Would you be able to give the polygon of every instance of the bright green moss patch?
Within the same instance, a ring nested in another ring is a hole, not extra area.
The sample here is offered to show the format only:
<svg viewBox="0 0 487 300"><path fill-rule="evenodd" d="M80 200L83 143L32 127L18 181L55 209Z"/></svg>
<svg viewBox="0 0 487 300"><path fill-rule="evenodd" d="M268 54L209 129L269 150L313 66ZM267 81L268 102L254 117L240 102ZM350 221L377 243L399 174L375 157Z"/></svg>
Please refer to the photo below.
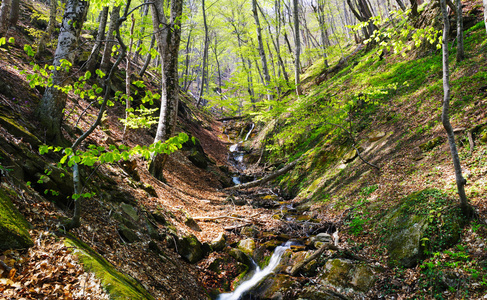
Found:
<svg viewBox="0 0 487 300"><path fill-rule="evenodd" d="M5 190L0 189L0 250L13 249L24 249L33 246L33 244L28 229L30 226L11 201Z"/></svg>
<svg viewBox="0 0 487 300"><path fill-rule="evenodd" d="M116 270L114 266L97 253L86 244L69 234L65 239L66 246L75 248L74 249L73 253L77 255L87 271L93 272L101 281L103 287L110 295L111 299L154 299L136 280L131 277Z"/></svg>

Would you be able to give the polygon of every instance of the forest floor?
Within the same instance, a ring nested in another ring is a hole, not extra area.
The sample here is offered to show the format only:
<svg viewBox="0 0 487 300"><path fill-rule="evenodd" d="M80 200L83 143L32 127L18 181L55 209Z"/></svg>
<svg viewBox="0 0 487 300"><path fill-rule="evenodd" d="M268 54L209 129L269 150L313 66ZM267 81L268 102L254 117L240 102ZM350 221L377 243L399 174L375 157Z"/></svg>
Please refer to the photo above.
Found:
<svg viewBox="0 0 487 300"><path fill-rule="evenodd" d="M142 183L152 186L156 194L149 195L120 164L105 164L96 170L103 175L93 180L95 184L103 185L99 178L106 177L113 178L107 193L123 190L126 198L134 199L142 212L162 210L177 234L192 233L202 242L209 242L225 231L229 245L241 238L238 230L225 230L226 227L252 224L262 231L277 232L284 225L283 221L274 218L276 211L247 205L238 206L227 200L229 194L222 191L223 186L219 179L222 174L219 167L227 166L231 171L233 167L228 160L228 147L237 141L229 141L223 133L223 124L190 107L189 117L180 118L180 131L184 129L199 139L206 153L214 163L206 170L195 167L182 152L172 153L164 172L165 182L154 179L147 171L146 161L136 158L136 170ZM62 230L58 221L70 216L70 211L57 206L30 187L6 176L2 181L2 187L14 190L19 197L14 199L16 206L33 226L31 232L35 245L27 251L9 250L0 255L0 260L14 269L7 272L0 267L0 299L108 299L98 279L84 269L69 247L65 246L57 233ZM121 238L111 214L118 204L107 202L101 194L85 200L81 227L73 230L74 234L98 252L118 269L137 279L157 299L204 299L207 295L203 287L217 288L218 284L238 274L230 270L219 278L205 269L208 259L197 264L189 264L176 253L167 240L156 243L166 256L164 261L149 248L147 239L128 244ZM387 156L377 158L381 163L382 173L367 172L368 168L361 165L348 174L349 182L360 182L354 189L336 191L351 204L363 198L362 189L373 184L379 188L366 195L369 202L382 198L381 209L394 206L398 199L427 184L450 188L453 174L445 144L423 156L416 147L422 140L404 139L403 144ZM32 42L22 29L32 27L25 17L17 29L8 31L16 42L0 49L0 80L2 87L0 94L0 113L16 116L17 120L43 141L34 110L40 99L41 91L30 88L25 75L32 73L31 58L24 53L23 46ZM464 229L460 246L470 250L470 254L479 261L485 261L485 239L487 232L484 222L487 209L485 201L486 147L480 144L470 155L463 145L462 151L468 175L471 168L476 170L468 177L477 189L470 191L469 197L479 214L480 219ZM367 259L384 265L383 256L378 255L378 235L364 222L362 231L356 234L350 232L350 223L343 225L343 219L351 207L332 208L322 203L316 203L316 209L309 209L324 223L340 224L340 245ZM108 109L108 116L103 123L90 137L87 143L102 146L124 143L130 146L151 144L153 138L151 133L144 130L134 130L122 141L122 126L118 118L123 117L124 106L120 103ZM424 276L423 268L418 266L411 269L387 269L380 277L375 288L369 292L371 298L381 295L386 287L392 289L390 297L404 298L421 297L418 280ZM65 122L66 139L71 140L78 118L81 130L88 128L97 112L95 107L88 108L88 114L81 118L79 113L89 106L89 102L70 94L67 109L71 112ZM420 124L414 104L393 110L395 115L402 115L404 120L409 119L411 126L399 122L392 127L377 128L394 132L396 141ZM485 292L485 286L472 279L471 270L458 264L453 270L465 281L475 297L480 298ZM1 136L8 144L31 146L0 124ZM483 100L469 110L479 123L484 123L486 102ZM185 225L188 215L194 219L203 218L208 220L197 220L200 231ZM252 193L269 193L269 188L255 188ZM369 218L360 210L354 216L359 220ZM51 163L56 163L56 157L45 157ZM455 299L458 295L451 293L444 298ZM485 61L478 63L479 68L486 69ZM148 88L157 92L157 84L152 84ZM446 255L431 263L442 263ZM436 124L432 131L438 132L442 129ZM168 228L159 228L167 233Z"/></svg>

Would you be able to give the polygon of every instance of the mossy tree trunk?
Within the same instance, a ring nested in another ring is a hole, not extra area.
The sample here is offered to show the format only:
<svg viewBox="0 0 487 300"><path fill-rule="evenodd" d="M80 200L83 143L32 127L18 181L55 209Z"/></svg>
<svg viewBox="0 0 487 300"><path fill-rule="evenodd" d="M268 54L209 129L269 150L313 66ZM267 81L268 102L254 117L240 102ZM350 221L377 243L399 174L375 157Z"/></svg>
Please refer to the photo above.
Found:
<svg viewBox="0 0 487 300"><path fill-rule="evenodd" d="M169 11L165 10L164 2L160 1L156 1L152 6L152 17L154 30L160 54L162 59L161 68L161 73L162 77L161 84L161 105L157 131L154 142L165 141L173 135L176 126L179 97L178 66L178 55L181 36L181 19L183 7L183 0L171 0ZM162 172L167 158L167 154L153 154L149 166L149 171L154 178L162 179ZM170 16L165 16L167 12Z"/></svg>
<svg viewBox="0 0 487 300"><path fill-rule="evenodd" d="M46 139L56 144L63 144L64 140L61 131L61 125L63 117L63 113L66 103L67 95L57 88L63 86L66 77L66 72L61 68L62 60L73 62L75 57L78 40L89 5L89 1L69 0L66 5L59 36L53 63L55 67L51 75L52 81L52 85L47 87L36 113L42 124L46 129Z"/></svg>
<svg viewBox="0 0 487 300"><path fill-rule="evenodd" d="M444 27L443 30L442 54L443 66L443 83L444 95L442 113L442 122L448 137L448 140L454 166L457 189L459 194L461 207L464 214L469 214L469 206L464 187L466 183L466 181L462 174L461 166L457 148L455 142L453 129L449 119L450 88L449 62L448 45L448 35L450 28L450 24L445 0L440 0L441 9L443 16Z"/></svg>

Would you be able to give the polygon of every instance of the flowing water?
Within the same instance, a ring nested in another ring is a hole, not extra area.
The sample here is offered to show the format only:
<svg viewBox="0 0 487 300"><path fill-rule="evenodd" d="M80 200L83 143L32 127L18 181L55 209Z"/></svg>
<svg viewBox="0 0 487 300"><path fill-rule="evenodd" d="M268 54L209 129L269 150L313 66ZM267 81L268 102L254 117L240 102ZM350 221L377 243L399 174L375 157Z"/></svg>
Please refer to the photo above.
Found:
<svg viewBox="0 0 487 300"><path fill-rule="evenodd" d="M231 293L220 294L217 300L238 300L255 286L263 279L273 271L278 265L285 250L289 249L293 242L289 241L283 245L276 247L276 248L270 260L268 265L263 269L257 268L253 276L248 280L239 285L235 290Z"/></svg>

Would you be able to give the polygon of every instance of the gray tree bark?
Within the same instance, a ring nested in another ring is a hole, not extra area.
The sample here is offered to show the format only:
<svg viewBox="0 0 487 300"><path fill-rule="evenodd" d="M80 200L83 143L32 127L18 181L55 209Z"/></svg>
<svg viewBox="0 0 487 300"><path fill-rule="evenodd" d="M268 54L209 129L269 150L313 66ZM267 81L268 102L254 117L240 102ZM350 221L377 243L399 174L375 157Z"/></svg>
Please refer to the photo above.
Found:
<svg viewBox="0 0 487 300"><path fill-rule="evenodd" d="M207 76L208 52L209 43L208 28L206 17L206 13L205 0L202 0L202 11L205 34L203 50L203 54L202 75L200 88L198 93L198 97L197 101L196 106L199 106L201 102L204 91L205 83L205 79L206 81L208 80Z"/></svg>
<svg viewBox="0 0 487 300"><path fill-rule="evenodd" d="M114 37L114 33L116 25L120 16L120 6L114 6L112 10L110 18L110 22L108 32L106 35L106 41L104 49L102 58L99 69L105 73L107 73L109 69L112 49L115 44Z"/></svg>
<svg viewBox="0 0 487 300"><path fill-rule="evenodd" d="M484 21L486 29L486 34L487 32L487 0L483 0L484 16Z"/></svg>
<svg viewBox="0 0 487 300"><path fill-rule="evenodd" d="M6 34L8 27L8 18L10 10L11 2L11 0L3 0L1 5L0 8L0 36L2 36L2 37Z"/></svg>
<svg viewBox="0 0 487 300"><path fill-rule="evenodd" d="M142 68L139 72L139 77L142 77L144 74L151 60L152 54L151 56L150 50L154 47L155 41L155 37L156 36L152 35L151 42L149 50L149 52L147 55L146 59Z"/></svg>
<svg viewBox="0 0 487 300"><path fill-rule="evenodd" d="M56 144L63 144L64 140L61 131L61 125L63 117L63 113L66 103L67 95L57 88L62 86L66 77L66 72L60 68L62 60L73 62L75 57L78 40L89 5L89 1L69 0L66 4L65 11L62 22L53 64L55 68L51 74L52 84L46 88L45 92L37 109L36 113L41 123L46 129L46 139Z"/></svg>
<svg viewBox="0 0 487 300"><path fill-rule="evenodd" d="M448 140L454 166L457 189L459 195L461 208L464 214L468 214L469 206L464 187L466 183L466 181L462 174L461 164L456 146L454 134L449 118L450 90L450 81L448 53L448 35L450 28L450 24L446 7L446 0L440 0L441 10L442 10L444 26L443 31L442 53L443 69L443 86L444 94L442 112L442 122L448 137Z"/></svg>
<svg viewBox="0 0 487 300"><path fill-rule="evenodd" d="M19 0L11 0L11 6L8 21L9 26L16 26L17 23L19 18L20 3Z"/></svg>
<svg viewBox="0 0 487 300"><path fill-rule="evenodd" d="M172 136L176 126L179 97L178 68L178 55L181 36L181 18L183 6L183 0L170 0L170 15L168 20L166 16L166 12L162 1L156 1L152 6L152 17L154 30L158 46L162 60L161 67L162 78L161 97L161 105L158 126L154 143L166 140ZM163 169L168 156L164 154L153 154L149 166L149 170L152 176L159 179L163 179Z"/></svg>
<svg viewBox="0 0 487 300"><path fill-rule="evenodd" d="M273 96L269 89L270 82L271 80L268 65L263 43L262 36L262 31L259 18L258 16L257 5L257 0L252 0L252 8L253 16L255 21L257 33L258 47L259 54L261 61L263 73L264 80L264 84L267 88L268 93L267 96L269 100L273 98Z"/></svg>
<svg viewBox="0 0 487 300"><path fill-rule="evenodd" d="M295 78L296 92L298 96L302 94L302 92L300 84L300 58L301 46L299 30L299 1L297 0L293 0L293 19L294 23L295 41Z"/></svg>
<svg viewBox="0 0 487 300"><path fill-rule="evenodd" d="M108 15L109 7L105 5L100 13L99 22L99 26L97 34L97 39L93 47L89 58L86 64L87 64L87 68L90 72L94 72L96 65L98 61L99 51L103 42L105 38L105 32Z"/></svg>

